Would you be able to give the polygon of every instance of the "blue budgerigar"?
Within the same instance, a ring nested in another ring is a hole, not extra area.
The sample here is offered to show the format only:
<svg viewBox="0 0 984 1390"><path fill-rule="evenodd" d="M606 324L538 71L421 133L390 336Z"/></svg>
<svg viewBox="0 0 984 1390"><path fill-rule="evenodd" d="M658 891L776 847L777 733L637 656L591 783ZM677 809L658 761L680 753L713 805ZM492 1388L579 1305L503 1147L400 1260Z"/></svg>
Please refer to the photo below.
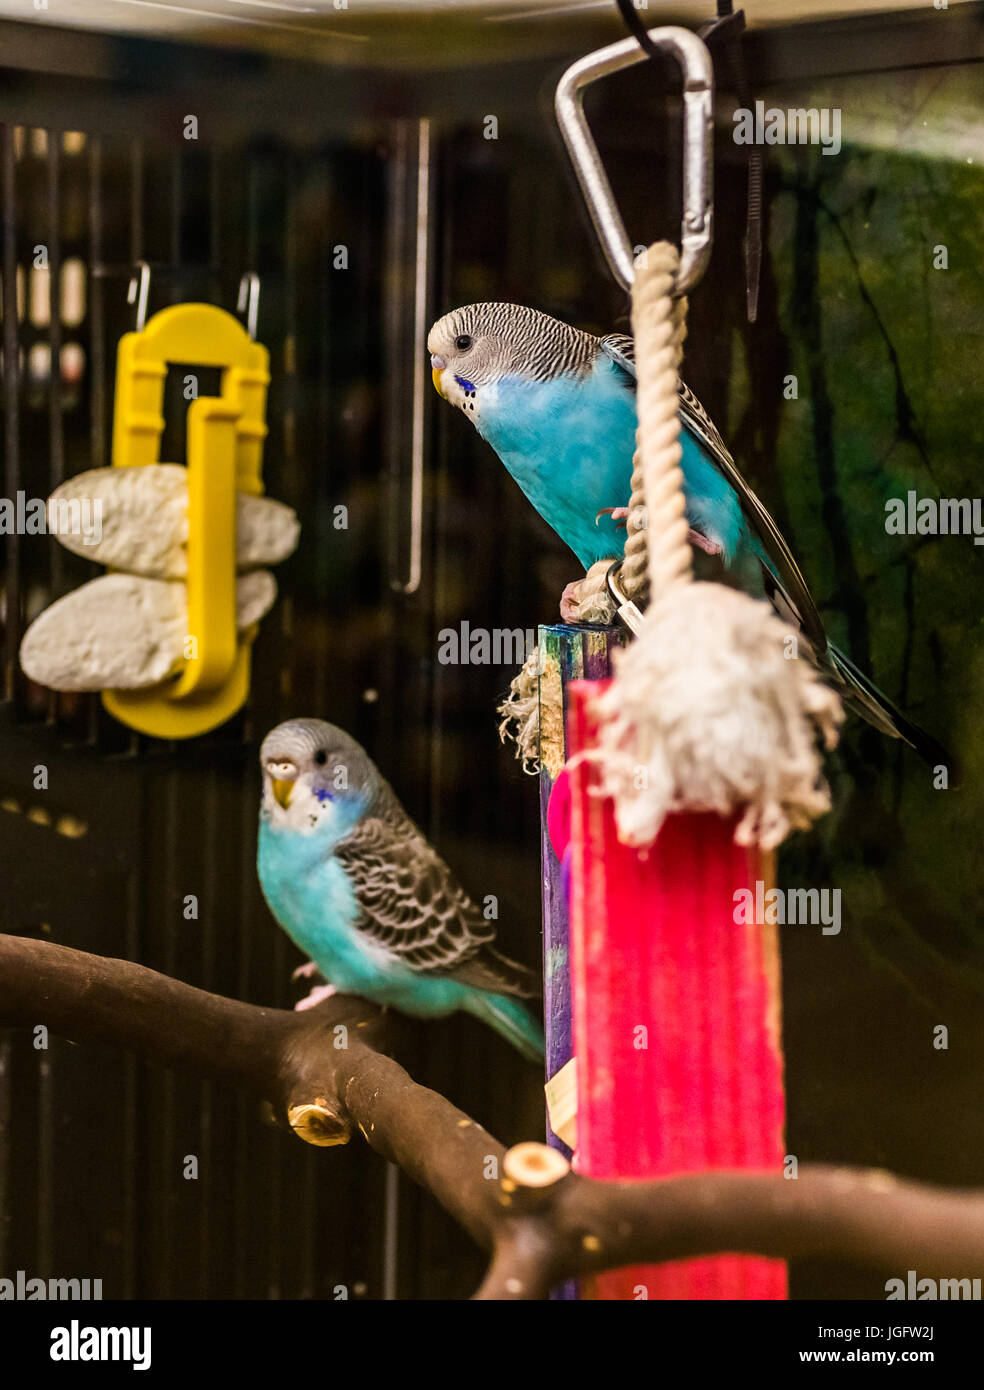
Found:
<svg viewBox="0 0 984 1390"><path fill-rule="evenodd" d="M393 791L361 745L337 727L317 719L294 719L275 727L263 741L260 756L263 782L258 845L258 872L264 896L278 922L335 989L427 1019L465 1009L496 1029L530 1061L543 1056L543 1031L519 999L539 993L534 973L502 955L493 947L494 929L406 814Z"/></svg>
<svg viewBox="0 0 984 1390"><path fill-rule="evenodd" d="M453 310L431 327L427 343L436 390L471 420L540 514L566 542L586 569L598 560L622 556L626 534L619 524L629 499L636 426L634 341L623 333L597 337L526 306L484 302ZM717 429L692 391L681 383L679 401L683 476L692 543L720 559L733 580L753 594L768 596L784 620L797 622L820 663L847 703L882 732L907 741L933 766L950 765L947 753L934 739L906 717L826 636L824 626L798 566L774 521L740 474Z"/></svg>

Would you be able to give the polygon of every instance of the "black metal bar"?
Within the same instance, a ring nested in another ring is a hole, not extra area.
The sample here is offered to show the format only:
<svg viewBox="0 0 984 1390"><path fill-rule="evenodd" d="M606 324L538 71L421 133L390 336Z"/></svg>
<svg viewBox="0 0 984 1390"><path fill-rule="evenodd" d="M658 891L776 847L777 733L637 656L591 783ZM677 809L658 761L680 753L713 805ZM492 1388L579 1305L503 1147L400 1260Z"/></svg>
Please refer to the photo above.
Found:
<svg viewBox="0 0 984 1390"><path fill-rule="evenodd" d="M61 175L60 146L62 131L50 126L47 133L46 190L48 221L49 310L49 340L51 359L48 402L49 406L50 456L49 477L52 490L65 479L64 430L61 382L62 316L61 275L62 271L60 179ZM52 558L53 580L57 574L60 583L62 548L56 544L49 548Z"/></svg>
<svg viewBox="0 0 984 1390"><path fill-rule="evenodd" d="M246 248L246 260L249 268L259 271L257 263L258 256L259 228L258 210L259 196L258 187L259 183L258 162L256 156L249 158L249 169L247 185Z"/></svg>
<svg viewBox="0 0 984 1390"><path fill-rule="evenodd" d="M161 866L161 887L158 919L163 949L163 973L174 978L177 974L178 938L179 927L173 906L184 898L178 879L180 865L180 779L177 771L170 766L163 776L163 862ZM170 1208L172 1204L166 1196L175 1180L172 1167L177 1154L176 1078L169 1070L162 1078L161 1135L162 1162L158 1166L158 1245L160 1261L161 1298L174 1296L174 1260L176 1249ZM155 778L155 788L161 786ZM170 750L173 756L174 747L171 743Z"/></svg>
<svg viewBox="0 0 984 1390"><path fill-rule="evenodd" d="M103 213L101 193L102 173L102 141L91 136L89 140L88 201L89 262L90 271L87 292L89 327L90 443L90 458L93 468L109 464L107 441L105 297L105 280L91 272L94 267L102 263L103 255Z"/></svg>
<svg viewBox="0 0 984 1390"><path fill-rule="evenodd" d="M387 560L390 585L399 590L406 561L403 554L402 533L407 510L404 485L405 459L410 426L407 406L412 382L407 372L408 317L406 303L407 288L408 244L413 219L411 191L413 158L412 121L398 118L392 124L392 153L387 164L387 210L385 252L385 283L389 288L385 300L382 328L384 348L386 403L385 415L386 505Z"/></svg>
<svg viewBox="0 0 984 1390"><path fill-rule="evenodd" d="M284 268L283 331L274 345L273 366L283 372L283 445L284 476L292 500L303 495L297 446L301 397L298 387L301 351L299 313L298 169L295 154L285 149L283 204L283 264ZM319 1233L315 1222L304 1218L318 1207L316 1184L319 1179L314 1166L308 1162L302 1166L299 1189L293 1199L300 1289L291 1288L291 1296L314 1297L318 1260Z"/></svg>
<svg viewBox="0 0 984 1390"><path fill-rule="evenodd" d="M87 214L89 245L89 272L87 290L88 321L89 325L90 461L94 468L109 464L107 441L105 298L105 282L92 271L102 262L104 233L101 191L102 179L102 140L90 136L88 143L88 169ZM87 741L94 744L98 738L100 707L98 696L89 696L87 715Z"/></svg>
<svg viewBox="0 0 984 1390"><path fill-rule="evenodd" d="M145 256L145 211L144 146L138 138L131 141L130 226L130 260L134 264ZM135 731L128 732L128 752L133 758L138 755L142 746L141 736Z"/></svg>
<svg viewBox="0 0 984 1390"><path fill-rule="evenodd" d="M11 1073L13 1049L11 1039L5 1036L0 1041L0 1268L6 1269L11 1266L7 1251L11 1220L12 1200L12 1163L11 1159L12 1137L12 1077Z"/></svg>
<svg viewBox="0 0 984 1390"><path fill-rule="evenodd" d="M266 1237L265 1264L266 1281L265 1296L276 1299L284 1296L283 1238L286 1227L283 1165L276 1151L265 1145L262 1180L266 1194ZM262 276L265 267L260 262L261 156L252 150L247 156L245 235L246 265ZM286 936L281 931L272 931L270 939L270 988L275 1006L282 1007L287 999L288 950ZM285 597L281 597L276 610L280 628L279 650L290 650L291 606ZM286 665L283 673L288 683L293 673L292 666ZM280 691L286 699L290 694L289 685ZM251 829L251 838L256 834L255 825Z"/></svg>
<svg viewBox="0 0 984 1390"><path fill-rule="evenodd" d="M131 166L130 201L130 259L133 264L144 257L144 155L143 146L140 140L133 139L130 146Z"/></svg>
<svg viewBox="0 0 984 1390"><path fill-rule="evenodd" d="M276 345L275 367L284 374L284 397L283 444L286 480L292 497L300 496L301 480L298 474L297 435L298 386L298 255L296 219L297 215L296 202L297 172L293 157L285 152L284 267L284 306L283 333Z"/></svg>
<svg viewBox="0 0 984 1390"><path fill-rule="evenodd" d="M64 480L65 466L61 360L62 350L61 240L60 153L61 129L50 125L47 132L46 171L46 194L48 221L47 239L49 306L48 338L49 344L48 415L49 431L49 494ZM60 544L52 539L47 545L49 564L49 598L61 597L64 571L64 553ZM48 696L48 723L57 723L60 701L59 693L51 689Z"/></svg>
<svg viewBox="0 0 984 1390"><path fill-rule="evenodd" d="M141 1231L138 1215L138 1176L141 1166L138 1125L140 1092L137 1058L128 1052L124 1057L123 1076L123 1142L125 1158L122 1207L123 1211L122 1247L123 1259L123 1298L136 1298L139 1272L138 1258L141 1248ZM124 947L127 959L137 961L141 959L140 929L142 876L137 866L127 874L126 895L126 918ZM139 823L145 828L147 820L142 813L143 783L137 793L141 798Z"/></svg>
<svg viewBox="0 0 984 1390"><path fill-rule="evenodd" d="M204 833L205 851L199 915L202 952L200 986L209 991L215 990L216 937L217 933L216 917L222 906L222 895L216 891L220 875L217 860L217 847L221 824L218 812L218 775L213 759L207 769L204 803ZM215 1102L213 1083L203 1079L200 1090L200 1125L198 1179L198 1194L200 1206L199 1265L199 1296L204 1300L210 1296L210 1275L212 1263L213 1197L213 1125Z"/></svg>
<svg viewBox="0 0 984 1390"><path fill-rule="evenodd" d="M5 495L15 499L20 483L19 387L20 383L19 342L19 315L17 301L17 234L16 161L13 126L5 124L0 135L0 184L3 202L2 217L3 254L2 272L3 290L3 341L4 471ZM18 703L16 689L17 654L21 635L20 538L16 533L5 536L4 692L16 715Z"/></svg>
<svg viewBox="0 0 984 1390"><path fill-rule="evenodd" d="M332 252L329 238L324 237L317 246L317 316L315 322L315 341L312 345L312 355L317 364L317 376L315 402L315 438L324 442L324 465L316 470L315 544L326 548L332 543L331 522L332 489L337 475L334 467L335 453L331 446L335 438L336 417L332 407ZM314 658L315 690L325 690L328 684L330 660L327 631L319 630L316 636ZM316 570L316 591L319 607L326 612L330 599L327 566L319 565ZM317 182L327 190L329 202L332 191L331 164L326 156L317 164Z"/></svg>
<svg viewBox="0 0 984 1390"><path fill-rule="evenodd" d="M48 1049L41 1049L35 1055L37 1067L38 1102L37 1169L37 1231L36 1268L43 1278L54 1275L53 1260L54 1209L57 1190L55 1180L55 1126L54 1081Z"/></svg>
<svg viewBox="0 0 984 1390"><path fill-rule="evenodd" d="M221 302L222 272L223 268L222 239L223 222L222 213L222 169L220 152L214 148L210 151L209 164L209 263L212 269L211 294L216 303Z"/></svg>
<svg viewBox="0 0 984 1390"><path fill-rule="evenodd" d="M237 1298L244 1298L255 1292L249 1281L251 1248L256 1229L252 1178L256 1166L251 1162L256 1124L256 1107L253 1101L240 1093L236 1105L236 1142L234 1160L233 1231L234 1293ZM253 798L243 795L239 825L240 881L238 931L234 939L237 954L236 997L242 1000L251 1000L251 968L253 956L253 878L255 874L255 851L256 821Z"/></svg>
<svg viewBox="0 0 984 1390"><path fill-rule="evenodd" d="M382 1263L382 1294L384 1300L394 1301L398 1298L399 1278L400 1185L400 1170L393 1164L387 1164L385 1169L384 1188L384 1217Z"/></svg>
<svg viewBox="0 0 984 1390"><path fill-rule="evenodd" d="M256 1295L256 1287L253 1281L257 1232L253 1197L255 1176L258 1166L253 1160L257 1119L255 1102L241 1093L236 1098L232 1209L233 1213L233 1293L238 1299ZM252 999L251 984L253 950L256 817L254 800L247 792L248 783L245 772L241 777L241 812L238 822L239 848L239 880L237 930L234 939L236 954L236 997L243 1000ZM212 231L210 253L213 262L219 262L223 228L222 205L223 169L217 152L213 152L211 188L211 215ZM226 171L226 185L231 195L240 198L242 189L242 156L237 160L230 159ZM251 696L242 723L244 741L252 738ZM228 219L231 226L239 227L239 219L235 214Z"/></svg>
<svg viewBox="0 0 984 1390"><path fill-rule="evenodd" d="M284 1179L283 1164L277 1152L268 1150L266 1184L268 1212L267 1255L268 1286L266 1293L269 1298L283 1298L283 1242L285 1226L284 1215ZM272 967L274 1003L278 1007L284 1007L287 1002L287 976L288 972L287 939L283 932L272 928L272 923L267 923L273 934L272 949Z"/></svg>
<svg viewBox="0 0 984 1390"><path fill-rule="evenodd" d="M170 228L170 260L175 267L183 267L182 250L181 220L183 184L183 174L180 152L175 152L171 160L171 205ZM170 287L170 303L179 303L182 297L182 291L178 278L176 276Z"/></svg>

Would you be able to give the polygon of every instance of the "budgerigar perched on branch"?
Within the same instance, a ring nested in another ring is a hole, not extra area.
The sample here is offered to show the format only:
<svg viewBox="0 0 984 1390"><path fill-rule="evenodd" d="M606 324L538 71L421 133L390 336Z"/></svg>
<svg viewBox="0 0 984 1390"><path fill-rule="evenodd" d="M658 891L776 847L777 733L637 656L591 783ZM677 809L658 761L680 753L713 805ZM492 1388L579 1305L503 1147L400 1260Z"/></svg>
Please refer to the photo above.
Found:
<svg viewBox="0 0 984 1390"><path fill-rule="evenodd" d="M543 1032L519 999L539 993L534 974L493 949L494 928L454 880L450 870L407 816L394 793L361 745L337 727L315 719L295 719L279 725L265 737L260 754L263 781L257 868L263 893L276 919L334 988L426 1019L465 1009L493 1027L531 1061L543 1056Z"/></svg>
<svg viewBox="0 0 984 1390"><path fill-rule="evenodd" d="M637 420L633 339L620 333L597 337L533 309L515 304L480 303L453 310L431 327L427 343L435 388L470 419L536 508L587 569L598 560L622 556L626 533L618 524L627 514ZM782 617L797 624L844 701L882 732L907 741L932 767L951 764L945 748L910 720L826 637L824 626L798 566L772 518L740 474L717 429L693 393L681 383L679 401L683 475L692 544L720 559L743 589L769 597ZM561 615L570 618L566 592Z"/></svg>

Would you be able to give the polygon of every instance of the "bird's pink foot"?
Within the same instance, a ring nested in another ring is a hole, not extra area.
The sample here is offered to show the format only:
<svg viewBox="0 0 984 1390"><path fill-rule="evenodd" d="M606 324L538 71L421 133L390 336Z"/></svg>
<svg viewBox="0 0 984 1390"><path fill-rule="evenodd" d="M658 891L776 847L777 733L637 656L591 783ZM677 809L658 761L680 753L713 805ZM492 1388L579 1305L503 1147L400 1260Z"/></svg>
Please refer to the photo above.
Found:
<svg viewBox="0 0 984 1390"><path fill-rule="evenodd" d="M303 1011L314 1007L336 993L336 987L328 983L323 985L314 987L307 996L297 1002L294 1007L296 1011Z"/></svg>
<svg viewBox="0 0 984 1390"><path fill-rule="evenodd" d="M710 555L717 555L721 554L723 549L721 545L709 539L691 527L688 538L690 543Z"/></svg>
<svg viewBox="0 0 984 1390"><path fill-rule="evenodd" d="M580 588L580 581L574 581L566 585L560 600L560 613L562 620L566 623L576 623L578 619Z"/></svg>
<svg viewBox="0 0 984 1390"><path fill-rule="evenodd" d="M314 961L308 961L295 969L292 973L291 980L305 979L309 979L320 974L319 969Z"/></svg>

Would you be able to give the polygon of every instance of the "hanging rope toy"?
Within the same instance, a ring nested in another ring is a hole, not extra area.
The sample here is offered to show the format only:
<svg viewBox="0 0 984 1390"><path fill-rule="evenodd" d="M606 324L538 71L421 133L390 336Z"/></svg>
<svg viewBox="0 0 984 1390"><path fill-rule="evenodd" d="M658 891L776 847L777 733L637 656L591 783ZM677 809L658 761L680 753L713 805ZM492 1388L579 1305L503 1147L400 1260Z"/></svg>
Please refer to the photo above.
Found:
<svg viewBox="0 0 984 1390"><path fill-rule="evenodd" d="M789 631L770 605L721 584L694 583L680 459L677 374L685 331L686 301L672 297L679 256L668 242L652 246L636 272L631 318L637 347L639 425L625 555L620 577L631 599L648 587L650 603L637 625L637 640L615 656L615 679L598 699L600 791L613 797L620 838L631 845L651 844L669 812L687 809L741 814L736 839L768 850L830 808L829 792L822 776L817 741L833 747L843 715L838 695L822 683L814 663L788 643Z"/></svg>

